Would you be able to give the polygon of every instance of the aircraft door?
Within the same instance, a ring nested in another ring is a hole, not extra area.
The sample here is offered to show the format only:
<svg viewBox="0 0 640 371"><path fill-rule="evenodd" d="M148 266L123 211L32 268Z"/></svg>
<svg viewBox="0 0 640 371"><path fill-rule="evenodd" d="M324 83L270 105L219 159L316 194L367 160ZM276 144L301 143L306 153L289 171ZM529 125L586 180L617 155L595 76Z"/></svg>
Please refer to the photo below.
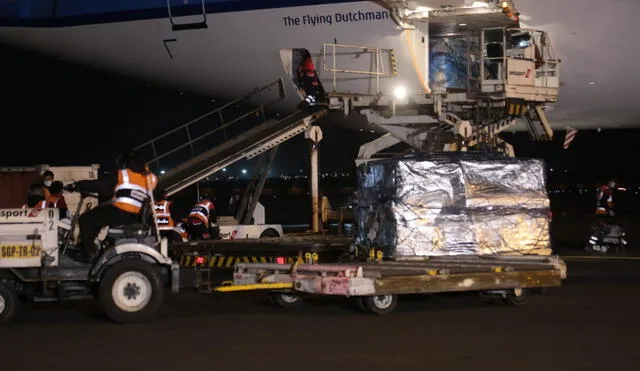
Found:
<svg viewBox="0 0 640 371"><path fill-rule="evenodd" d="M326 92L319 79L317 71L319 61L313 58L307 49L298 48L292 49L282 49L280 53L282 64L289 79L296 88L302 98L306 98L310 95L316 100L323 100L326 96Z"/></svg>

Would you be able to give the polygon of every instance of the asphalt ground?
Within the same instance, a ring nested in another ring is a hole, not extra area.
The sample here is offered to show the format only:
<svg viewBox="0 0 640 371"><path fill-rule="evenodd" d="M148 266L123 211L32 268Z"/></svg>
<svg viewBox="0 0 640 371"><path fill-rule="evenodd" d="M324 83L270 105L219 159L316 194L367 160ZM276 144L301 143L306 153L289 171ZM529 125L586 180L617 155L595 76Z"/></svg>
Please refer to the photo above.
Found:
<svg viewBox="0 0 640 371"><path fill-rule="evenodd" d="M637 350L637 335L640 331L640 261L633 257L604 260L600 257L568 257L569 277L562 287L550 289L546 294L533 296L525 306L515 307L487 303L474 294L451 294L403 297L393 314L379 317L358 312L339 299L316 298L293 310L285 310L268 305L264 295L255 293L199 294L188 292L169 297L158 316L153 322L139 325L117 325L105 319L96 303L92 301L34 304L27 307L15 323L0 329L0 370L273 370L329 370L333 369L366 370L501 370L640 370L640 354Z"/></svg>

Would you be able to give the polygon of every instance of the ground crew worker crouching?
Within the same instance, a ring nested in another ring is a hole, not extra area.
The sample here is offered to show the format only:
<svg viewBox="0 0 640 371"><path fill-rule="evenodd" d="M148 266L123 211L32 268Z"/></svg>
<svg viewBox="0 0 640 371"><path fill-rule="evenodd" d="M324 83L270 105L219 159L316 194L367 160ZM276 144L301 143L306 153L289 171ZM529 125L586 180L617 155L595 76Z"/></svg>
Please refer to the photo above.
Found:
<svg viewBox="0 0 640 371"><path fill-rule="evenodd" d="M111 204L102 204L84 213L79 220L80 233L85 257L91 261L98 255L98 247L95 240L104 226L130 225L140 222L140 213L143 205L152 193L157 184L157 177L149 171L145 163L134 150L118 157L117 162L118 169L117 176L108 177L103 179L81 181L74 184L73 188L81 192L96 193L104 193L109 186L114 192Z"/></svg>
<svg viewBox="0 0 640 371"><path fill-rule="evenodd" d="M219 239L219 229L217 226L217 217L214 204L207 197L203 197L191 210L187 218L187 222L185 228L191 240L215 239Z"/></svg>

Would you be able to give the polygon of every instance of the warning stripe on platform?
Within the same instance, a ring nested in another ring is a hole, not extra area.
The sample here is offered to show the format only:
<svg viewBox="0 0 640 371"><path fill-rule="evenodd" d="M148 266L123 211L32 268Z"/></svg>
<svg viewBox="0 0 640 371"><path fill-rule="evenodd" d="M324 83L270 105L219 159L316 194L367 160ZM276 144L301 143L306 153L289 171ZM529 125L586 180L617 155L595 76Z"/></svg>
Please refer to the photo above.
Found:
<svg viewBox="0 0 640 371"><path fill-rule="evenodd" d="M180 260L180 266L192 268L200 267L202 268L206 267L215 269L216 268L233 268L236 263L274 263L277 257L265 256L200 256L201 259L197 259L199 256L183 255ZM293 264L295 260L293 259L297 259L298 263L304 263L303 258L293 257L286 257L286 264Z"/></svg>

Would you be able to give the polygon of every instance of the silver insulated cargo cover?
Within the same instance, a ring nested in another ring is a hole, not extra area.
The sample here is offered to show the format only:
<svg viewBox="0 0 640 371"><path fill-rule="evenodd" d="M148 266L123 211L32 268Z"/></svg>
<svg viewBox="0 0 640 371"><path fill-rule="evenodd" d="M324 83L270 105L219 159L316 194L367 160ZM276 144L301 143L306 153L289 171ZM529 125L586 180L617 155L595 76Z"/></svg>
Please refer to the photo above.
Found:
<svg viewBox="0 0 640 371"><path fill-rule="evenodd" d="M516 159L495 155L467 153L448 153L421 157L385 160L361 165L358 169L358 203L356 211L356 244L361 250L382 249L387 258L404 258L428 256L461 255L525 254L551 255L549 232L549 199L546 191L544 163L540 160L530 159Z"/></svg>

